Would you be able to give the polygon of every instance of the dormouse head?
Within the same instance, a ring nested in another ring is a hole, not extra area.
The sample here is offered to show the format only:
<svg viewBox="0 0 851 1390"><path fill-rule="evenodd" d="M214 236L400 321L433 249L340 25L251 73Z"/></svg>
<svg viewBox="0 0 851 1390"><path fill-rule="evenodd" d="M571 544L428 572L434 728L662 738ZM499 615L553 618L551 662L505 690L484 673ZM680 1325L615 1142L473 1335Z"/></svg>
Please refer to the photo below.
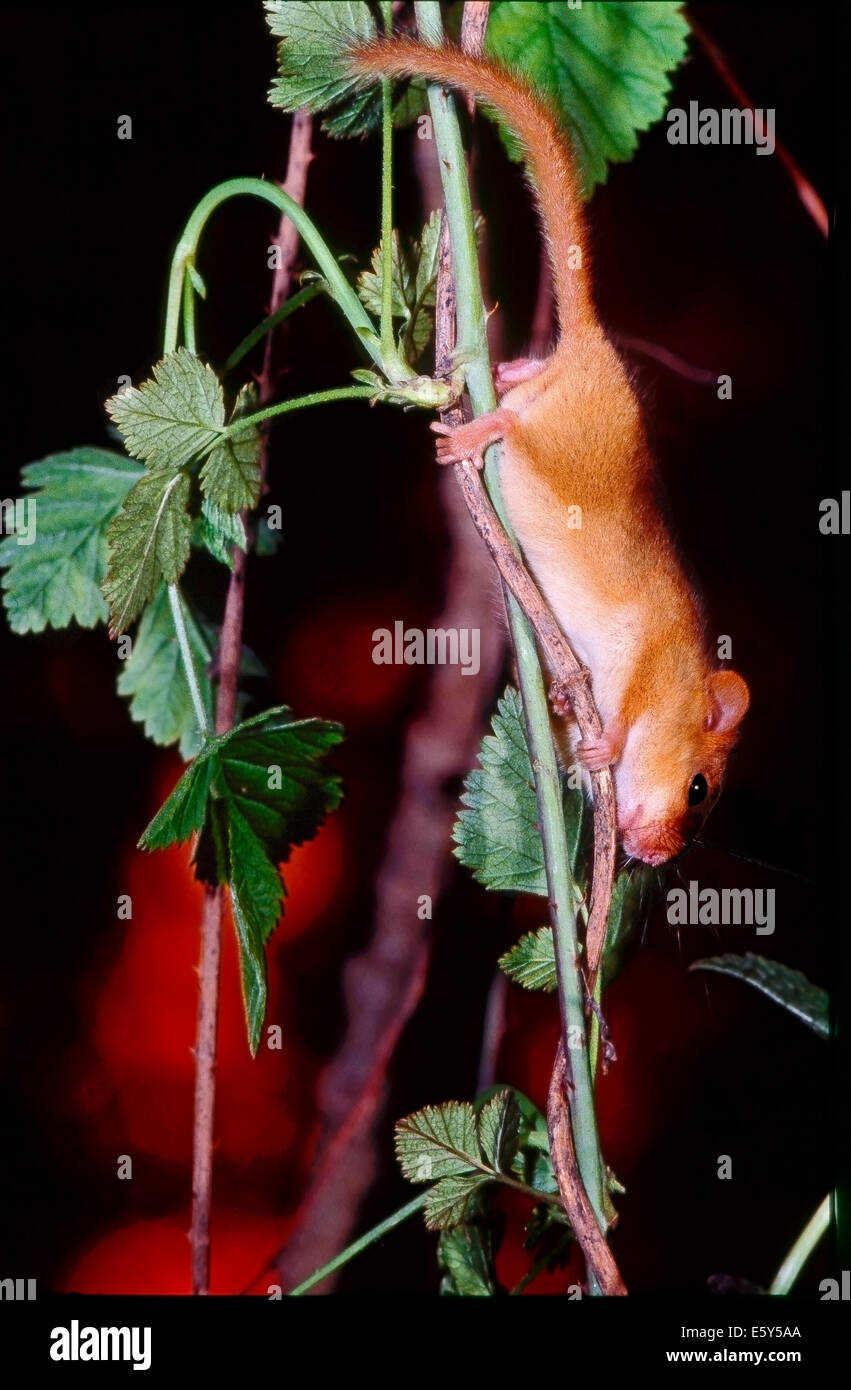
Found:
<svg viewBox="0 0 851 1390"><path fill-rule="evenodd" d="M620 834L625 852L649 865L660 865L683 850L703 824L720 793L727 761L749 703L749 690L742 677L730 669L696 674L696 680L671 684L651 709L641 714L627 732L621 752L613 768Z"/></svg>

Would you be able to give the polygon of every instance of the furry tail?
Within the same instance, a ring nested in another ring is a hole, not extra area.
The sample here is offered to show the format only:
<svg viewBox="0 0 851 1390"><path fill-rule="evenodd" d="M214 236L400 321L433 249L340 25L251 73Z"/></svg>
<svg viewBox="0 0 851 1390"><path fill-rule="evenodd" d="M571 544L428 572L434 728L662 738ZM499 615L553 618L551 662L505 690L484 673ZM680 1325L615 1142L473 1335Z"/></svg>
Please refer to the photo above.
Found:
<svg viewBox="0 0 851 1390"><path fill-rule="evenodd" d="M406 38L378 39L351 49L349 59L351 70L359 76L418 77L460 88L496 110L523 145L530 168L532 189L537 203L552 270L561 338L568 338L571 329L595 320L588 275L585 219L579 189L579 178L572 152L549 106L524 82L496 63L470 56L451 44L434 48Z"/></svg>

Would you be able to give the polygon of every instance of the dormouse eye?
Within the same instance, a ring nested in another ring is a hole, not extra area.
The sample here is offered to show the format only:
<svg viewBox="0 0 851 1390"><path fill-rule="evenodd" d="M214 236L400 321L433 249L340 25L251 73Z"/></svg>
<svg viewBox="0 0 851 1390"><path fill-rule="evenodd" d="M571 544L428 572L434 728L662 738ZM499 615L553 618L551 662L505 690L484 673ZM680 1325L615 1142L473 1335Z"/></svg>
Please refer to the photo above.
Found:
<svg viewBox="0 0 851 1390"><path fill-rule="evenodd" d="M707 795L708 788L706 780L703 774L697 773L693 779L689 787L688 794L688 806L695 806L703 802Z"/></svg>

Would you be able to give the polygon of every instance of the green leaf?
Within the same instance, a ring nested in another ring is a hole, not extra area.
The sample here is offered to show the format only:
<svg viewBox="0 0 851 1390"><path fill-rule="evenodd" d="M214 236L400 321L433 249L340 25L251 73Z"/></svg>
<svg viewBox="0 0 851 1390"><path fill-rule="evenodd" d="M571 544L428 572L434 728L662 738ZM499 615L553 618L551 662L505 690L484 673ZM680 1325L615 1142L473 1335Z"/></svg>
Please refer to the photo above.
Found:
<svg viewBox="0 0 851 1390"><path fill-rule="evenodd" d="M266 0L267 22L272 34L282 40L278 49L279 74L269 93L270 104L290 112L304 106L314 113L328 112L321 128L334 137L360 136L379 128L382 116L379 84L362 91L360 79L353 79L346 61L349 47L374 37L377 31L370 6L362 0L313 0L313 4L295 0ZM396 125L406 125L427 110L426 83L418 79L402 85L394 97L393 118Z"/></svg>
<svg viewBox="0 0 851 1390"><path fill-rule="evenodd" d="M659 871L645 866L640 868L631 868L620 873L614 882L602 959L602 978L604 986L618 973L622 948L641 915L647 896L658 884Z"/></svg>
<svg viewBox="0 0 851 1390"><path fill-rule="evenodd" d="M481 1191L488 1179L480 1175L465 1174L442 1178L432 1187L427 1196L424 1211L426 1226L433 1230L446 1230L467 1220L476 1213L478 1201Z"/></svg>
<svg viewBox="0 0 851 1390"><path fill-rule="evenodd" d="M114 636L124 632L155 594L161 582L175 583L188 560L190 548L191 522L186 510L190 492L190 481L188 475L163 467L143 474L126 497L122 508L110 524L108 531L109 565L103 591L110 608L110 631Z"/></svg>
<svg viewBox="0 0 851 1390"><path fill-rule="evenodd" d="M419 238L401 240L397 230L392 233L391 259L392 317L402 322L400 342L404 353L411 361L422 353L431 336L436 289L441 222L440 210L432 213ZM380 315L382 307L383 262L383 240L372 254L371 269L360 274L357 285L358 293L365 307L372 312Z"/></svg>
<svg viewBox="0 0 851 1390"><path fill-rule="evenodd" d="M665 111L670 84L669 75L685 57L689 28L679 6L661 0L586 0L578 10L563 3L540 4L526 0L497 0L491 5L486 37L486 52L513 70L526 76L536 91L551 100L570 134L583 173L586 194L590 194L595 184L606 180L608 163L629 160L637 147L638 133L658 121ZM512 158L521 157L515 138L502 134Z"/></svg>
<svg viewBox="0 0 851 1390"><path fill-rule="evenodd" d="M224 404L221 386L214 372L187 348L180 347L159 361L153 368L153 377L140 387L123 390L107 401L106 408L124 438L127 451L131 456L145 460L150 468L176 471L196 455L204 453L217 441L224 427Z"/></svg>
<svg viewBox="0 0 851 1390"><path fill-rule="evenodd" d="M258 1049L266 1009L267 987L264 945L281 915L283 886L275 864L268 859L263 845L234 806L230 805L227 810L228 831L229 885L239 948L241 981L250 1052L253 1057Z"/></svg>
<svg viewBox="0 0 851 1390"><path fill-rule="evenodd" d="M523 936L498 962L500 969L516 983L529 990L555 991L557 980L552 928L545 926Z"/></svg>
<svg viewBox="0 0 851 1390"><path fill-rule="evenodd" d="M209 753L202 752L183 774L172 792L146 829L139 841L139 848L146 850L164 849L186 840L194 833L200 832L207 816L211 785L215 769L215 762Z"/></svg>
<svg viewBox="0 0 851 1390"><path fill-rule="evenodd" d="M462 807L453 830L456 858L473 871L475 879L491 890L523 892L546 896L547 888L533 777L523 721L521 696L515 688L507 687L492 722L493 733L484 737L479 754L480 767L469 773L462 796Z"/></svg>
<svg viewBox="0 0 851 1390"><path fill-rule="evenodd" d="M202 503L200 537L202 543L211 555L229 569L233 569L233 548L237 547L244 551L247 549L247 537L240 513L230 514L222 511L208 497Z"/></svg>
<svg viewBox="0 0 851 1390"><path fill-rule="evenodd" d="M212 449L200 472L200 483L205 496L223 513L231 514L254 508L259 500L261 435L258 426L250 426L240 432L221 437ZM228 427L257 410L258 390L252 383L241 387Z"/></svg>
<svg viewBox="0 0 851 1390"><path fill-rule="evenodd" d="M311 112L332 111L323 123L322 129L335 136L361 135L377 125L380 108L375 87L365 91L347 69L346 52L352 45L372 39L377 31L370 7L364 0L314 0L310 3L288 0L266 0L267 22L272 34L282 40L278 48L279 74L269 93L270 103L288 112L306 106Z"/></svg>
<svg viewBox="0 0 851 1390"><path fill-rule="evenodd" d="M256 1053L265 1012L266 992L264 945L280 917L285 888L277 865L288 860L291 848L313 837L327 812L336 808L341 798L340 779L324 770L321 759L343 738L340 726L316 719L293 721L287 707L274 708L221 735L210 738L140 840L141 849L163 848L200 833L195 865L208 882L228 881L239 948L242 986L250 1050Z"/></svg>
<svg viewBox="0 0 851 1390"><path fill-rule="evenodd" d="M21 482L32 490L23 518L25 527L35 519L35 540L21 545L17 535L10 535L0 543L0 567L6 568L2 580L3 600L11 629L16 633L41 632L45 627L66 628L72 621L88 629L107 618L107 608L101 592L107 566L107 527L143 470L124 456L106 449L83 447L49 456L22 468Z"/></svg>
<svg viewBox="0 0 851 1390"><path fill-rule="evenodd" d="M742 955L730 954L707 958L692 963L689 970L706 970L729 975L748 983L784 1008L807 1025L821 1037L828 1038L830 1034L830 1000L827 991L815 985L802 973L783 964L752 953Z"/></svg>
<svg viewBox="0 0 851 1390"><path fill-rule="evenodd" d="M187 683L173 621L167 590L163 585L145 610L133 642L132 651L118 677L117 688L119 694L131 698L130 715L135 722L143 724L145 735L155 743L165 747L178 742L184 761L194 757L200 750L203 741ZM204 630L181 595L180 601L197 680L210 726L214 721L213 692L207 669L212 658L212 649Z"/></svg>
<svg viewBox="0 0 851 1390"><path fill-rule="evenodd" d="M472 1106L465 1102L449 1102L440 1106L428 1107L397 1122L395 1129L396 1154L405 1178L413 1182L431 1182L447 1177L469 1174L481 1167L476 1132L476 1117Z"/></svg>
<svg viewBox="0 0 851 1390"><path fill-rule="evenodd" d="M496 1279L493 1267L493 1235L488 1227L466 1224L442 1233L438 1247L438 1264L447 1274L441 1285L441 1294L455 1296L494 1296L497 1291Z"/></svg>
<svg viewBox="0 0 851 1390"><path fill-rule="evenodd" d="M498 1172L508 1173L518 1148L520 1113L514 1093L509 1087L494 1095L479 1112L477 1120L479 1140L482 1152L489 1166Z"/></svg>

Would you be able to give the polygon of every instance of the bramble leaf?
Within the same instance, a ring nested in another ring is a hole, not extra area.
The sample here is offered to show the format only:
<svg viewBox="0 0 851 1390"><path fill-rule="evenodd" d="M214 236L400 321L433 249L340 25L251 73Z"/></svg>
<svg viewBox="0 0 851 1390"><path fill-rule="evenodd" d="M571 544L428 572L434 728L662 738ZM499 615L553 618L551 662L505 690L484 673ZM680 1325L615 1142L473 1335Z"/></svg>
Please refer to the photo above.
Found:
<svg viewBox="0 0 851 1390"><path fill-rule="evenodd" d="M84 446L30 463L20 472L23 485L35 490L22 499L23 514L22 536L34 518L34 538L31 543L19 543L19 535L8 535L0 544L0 567L6 568L2 579L3 599L11 629L16 633L41 632L48 626L63 628L74 622L87 629L106 619L108 610L101 591L107 567L107 528L133 485L144 473L140 465L111 450Z"/></svg>
<svg viewBox="0 0 851 1390"><path fill-rule="evenodd" d="M133 642L132 651L118 677L117 688L119 694L131 698L129 713L135 722L143 724L146 737L163 746L179 743L181 754L186 761L199 753L203 741L184 672L166 588L162 586L145 610ZM207 669L212 658L212 647L204 630L181 594L180 602L199 689L210 726L214 716L213 692Z"/></svg>
<svg viewBox="0 0 851 1390"><path fill-rule="evenodd" d="M485 1159L494 1171L508 1173L518 1148L519 1136L520 1112L513 1090L506 1088L489 1099L477 1116L477 1124L480 1146Z"/></svg>
<svg viewBox="0 0 851 1390"><path fill-rule="evenodd" d="M238 547L244 551L247 547L247 540L242 519L239 513L231 514L224 512L208 497L202 501L200 524L200 541L212 556L229 569L233 569L233 548Z"/></svg>
<svg viewBox="0 0 851 1390"><path fill-rule="evenodd" d="M630 160L637 146L639 133L660 119L665 109L671 73L685 57L689 27L678 5L656 0L607 0L588 0L577 9L564 4L541 4L527 0L494 0L486 33L486 53L527 77L537 92L549 97L570 133L583 173L586 195L607 178L607 163ZM517 141L501 127L502 137L512 158L522 157Z"/></svg>
<svg viewBox="0 0 851 1390"><path fill-rule="evenodd" d="M259 1044L266 1002L264 945L280 917L285 889L278 866L289 858L291 848L314 836L326 813L336 808L341 798L340 779L324 770L321 759L342 739L341 726L316 719L293 721L287 707L276 707L208 741L141 838L141 849L164 848L200 831L201 841L214 847L202 868L196 851L197 870L209 881L228 882L240 953L240 966L249 1045L253 1056Z"/></svg>
<svg viewBox="0 0 851 1390"><path fill-rule="evenodd" d="M732 976L748 983L783 1007L825 1039L830 1036L830 1000L827 991L814 985L804 974L783 964L751 953L741 955L729 954L702 959L691 963L690 969L716 972Z"/></svg>
<svg viewBox="0 0 851 1390"><path fill-rule="evenodd" d="M404 1177L413 1182L431 1182L446 1177L468 1174L481 1170L481 1163L476 1134L476 1117L472 1106L465 1102L449 1102L440 1106L428 1107L397 1122L395 1129L396 1154Z"/></svg>
<svg viewBox="0 0 851 1390"><path fill-rule="evenodd" d="M305 4L300 0L266 0L267 22L272 34L281 40L278 49L279 73L269 93L269 103L289 112L305 106L313 113L327 112L321 128L333 137L361 136L380 127L381 102L377 83L364 91L361 81L353 78L344 59L350 46L374 38L377 31L370 6L363 0L314 0ZM394 98L393 117L396 125L408 124L427 109L424 81L416 80L402 86Z"/></svg>
<svg viewBox="0 0 851 1390"><path fill-rule="evenodd" d="M200 483L205 496L223 513L231 514L255 507L259 499L260 485L260 457L261 439L259 427L251 426L240 432L221 437L214 445L200 472ZM252 383L241 387L228 426L257 410L258 394L256 386Z"/></svg>
<svg viewBox="0 0 851 1390"><path fill-rule="evenodd" d="M400 345L407 360L413 360L422 353L431 336L435 301L441 222L441 212L437 210L432 213L419 238L400 238L398 231L393 230L391 254L392 313L394 320L401 320ZM369 311L380 315L382 306L383 266L382 261L383 245L382 241L373 253L370 270L362 272L357 281L358 296Z"/></svg>
<svg viewBox="0 0 851 1390"><path fill-rule="evenodd" d="M427 1196L424 1211L426 1226L433 1230L445 1230L465 1222L475 1213L479 1195L488 1178L474 1173L444 1177L431 1188Z"/></svg>
<svg viewBox="0 0 851 1390"><path fill-rule="evenodd" d="M191 522L186 510L190 493L190 480L186 474L163 467L143 474L126 497L122 508L108 528L109 566L103 591L110 608L110 631L114 636L124 632L154 595L162 581L170 585L177 581L189 557Z"/></svg>
<svg viewBox="0 0 851 1390"><path fill-rule="evenodd" d="M124 439L127 451L131 456L145 460L149 468L176 471L194 457L207 451L216 441L224 428L224 401L221 385L212 369L186 348L180 347L159 361L153 368L153 377L139 387L122 390L105 403L107 410Z"/></svg>
<svg viewBox="0 0 851 1390"><path fill-rule="evenodd" d="M557 983L552 927L545 926L523 936L498 962L500 969L516 983L529 990L555 991Z"/></svg>
<svg viewBox="0 0 851 1390"><path fill-rule="evenodd" d="M491 1296L497 1293L496 1278L493 1266L493 1235L489 1228L479 1225L466 1224L457 1226L441 1234L438 1249L438 1263L445 1272L440 1289L441 1295L458 1296Z"/></svg>

